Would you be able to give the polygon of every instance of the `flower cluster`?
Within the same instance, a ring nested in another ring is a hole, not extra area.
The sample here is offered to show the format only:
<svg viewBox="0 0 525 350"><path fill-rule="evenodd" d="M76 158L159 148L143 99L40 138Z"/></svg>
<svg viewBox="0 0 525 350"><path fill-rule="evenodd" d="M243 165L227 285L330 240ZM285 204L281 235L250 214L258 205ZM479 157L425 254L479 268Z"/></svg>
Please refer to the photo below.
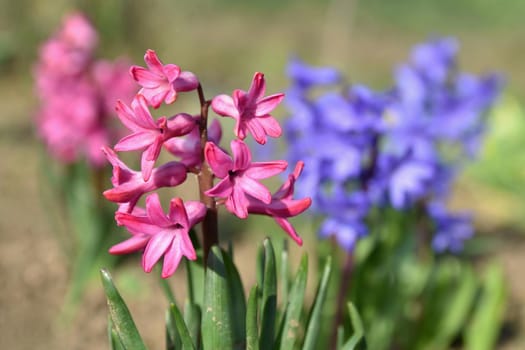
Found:
<svg viewBox="0 0 525 350"><path fill-rule="evenodd" d="M303 168L303 163L298 161L294 171L280 188L273 194L260 180L282 173L289 165L284 161L253 162L250 150L243 140L250 135L260 144L264 144L268 137L279 137L282 132L278 123L270 113L283 100L284 94L276 94L265 97L265 81L263 73L256 73L248 91L235 90L232 96L219 95L208 101L204 99L204 94L198 78L191 72L183 71L176 64L163 64L154 50L147 50L144 59L147 67L131 66L130 75L142 87L129 105L119 100L116 106L117 115L131 133L117 142L114 148L104 147L103 151L113 167L112 188L105 191L104 196L109 200L120 205L115 217L118 224L126 227L132 237L110 248L111 254L124 254L144 250L142 265L145 272L150 272L155 264L164 256L162 277L166 278L174 273L183 256L191 260L196 259L196 253L189 236L190 229L213 213L216 204L223 204L228 211L242 219L251 214L259 214L272 217L294 241L302 245L302 241L288 219L305 211L311 204L310 198L293 199L294 185ZM154 191L162 187L174 187L182 184L190 173L198 175L201 197L199 201L184 201L180 198L172 198L167 215L163 210L159 197ZM196 91L200 102L200 115L179 113L169 117L165 116L154 118L150 109L174 103L179 93ZM235 138L230 143L231 155L219 145L223 134L217 118L208 126L208 106L220 116L232 117L237 121L234 130ZM141 171L130 169L114 151L141 151ZM175 159L156 167L163 147ZM147 194L145 209L137 206L139 199ZM203 237L215 234L205 230L203 224Z"/></svg>
<svg viewBox="0 0 525 350"><path fill-rule="evenodd" d="M128 78L127 68L128 64L122 60L111 62L104 60L95 60L94 54L98 41L98 35L89 21L82 14L76 13L66 17L58 32L40 47L39 60L35 68L36 88L40 101L40 108L37 114L37 119L39 136L44 140L51 154L64 163L71 163L84 156L92 166L102 166L106 162L100 151L101 146L113 143L118 137L118 130L114 124L114 103L119 98L131 98L136 91L136 86Z"/></svg>
<svg viewBox="0 0 525 350"><path fill-rule="evenodd" d="M413 50L410 61L396 68L394 86L385 92L376 92L362 85L343 86L341 74L336 69L311 67L294 58L290 63L287 71L292 81L286 101L292 114L284 127L289 146L290 160L303 159L310 164L302 179L296 183L300 195L312 195L314 202L313 211L325 217L320 229L320 236L334 236L345 250L352 250L358 238L367 233L366 218L371 208L390 206L398 210L421 208L432 221L434 229L433 248L438 251L460 251L464 242L473 232L468 216L447 211L444 205L457 170L462 161L476 154L483 134L485 113L500 92L501 80L494 75L481 77L457 72L456 61L458 46L454 39L444 38L418 45Z"/></svg>

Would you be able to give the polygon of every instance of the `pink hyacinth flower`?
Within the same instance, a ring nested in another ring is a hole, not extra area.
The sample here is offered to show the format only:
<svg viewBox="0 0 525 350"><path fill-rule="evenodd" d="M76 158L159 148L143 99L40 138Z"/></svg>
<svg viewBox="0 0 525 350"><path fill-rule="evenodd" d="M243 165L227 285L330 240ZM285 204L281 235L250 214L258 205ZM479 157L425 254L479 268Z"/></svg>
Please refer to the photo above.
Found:
<svg viewBox="0 0 525 350"><path fill-rule="evenodd" d="M167 104L171 104L176 100L178 92L191 91L197 89L199 82L197 78L193 73L186 71L181 72L180 67L174 64L163 64L158 57L155 51L151 50L147 50L144 59L149 69L138 66L132 66L130 70L131 76L143 87L138 93L144 95L149 104L155 108L159 107L163 101Z"/></svg>
<svg viewBox="0 0 525 350"><path fill-rule="evenodd" d="M128 204L125 208L129 211L133 210L137 202L143 194L150 192L162 187L173 187L183 183L186 179L186 167L182 164L178 162L170 162L163 165L158 168L153 169L152 174L149 180L145 181L140 172L132 170L123 162L118 157L112 149L108 147L103 147L103 151L113 167L113 175L111 180L114 188L104 191L103 195L110 201L123 204Z"/></svg>
<svg viewBox="0 0 525 350"><path fill-rule="evenodd" d="M116 221L128 229L132 237L110 248L109 253L114 254L127 254L144 249L142 261L142 266L145 272L149 273L164 254L161 278L168 278L175 272L183 256L191 260L196 260L196 253L189 236L189 230L197 223L202 220L206 212L205 205L198 201L188 201L184 203L179 197L171 200L168 215L164 213L157 193L153 193L146 198L146 215L135 215L123 212L116 212Z"/></svg>
<svg viewBox="0 0 525 350"><path fill-rule="evenodd" d="M164 147L173 155L180 158L180 162L184 164L189 168L195 167L199 168L202 162L201 155L201 142L199 130L199 126L195 125L194 129L190 133L183 137L173 138L164 142ZM208 128L207 132L208 136L208 140L216 144L219 144L222 137L222 131L221 126L218 120L214 119Z"/></svg>
<svg viewBox="0 0 525 350"><path fill-rule="evenodd" d="M151 115L148 108L144 97L140 94L132 101L131 108L119 100L116 109L118 115L123 124L134 133L121 139L115 146L115 150L120 151L143 150L141 161L142 174L145 181L148 181L155 162L159 156L163 143L170 138L187 134L195 127L195 121L191 115L184 113L178 114L171 118L161 117L155 121Z"/></svg>
<svg viewBox="0 0 525 350"><path fill-rule="evenodd" d="M267 136L278 137L282 134L282 130L276 119L269 114L284 98L284 94L280 93L264 97L265 89L265 82L263 74L258 72L254 75L252 83L248 92L241 90L234 90L233 97L226 95L219 95L213 98L211 106L216 113L222 116L228 116L234 118L236 121L234 132L237 137L242 140L246 139L247 132L250 132L256 141L260 144L266 144Z"/></svg>
<svg viewBox="0 0 525 350"><path fill-rule="evenodd" d="M271 203L267 204L255 198L248 195L248 213L265 215L273 217L277 223L298 245L302 245L302 240L298 235L296 231L287 218L299 215L311 206L311 198L293 199L293 195L295 182L302 171L305 164L301 161L297 163L293 173L289 175L287 180L276 192L272 197Z"/></svg>
<svg viewBox="0 0 525 350"><path fill-rule="evenodd" d="M209 141L205 147L205 158L216 177L223 179L209 190L204 193L209 196L225 198L226 208L231 212L240 218L246 218L248 214L248 202L247 194L261 201L266 204L270 203L272 199L270 191L263 185L257 181L280 173L286 169L287 165L287 161L259 162L251 163L251 154L249 148L243 141L237 140L232 140L231 145L233 159L215 144Z"/></svg>

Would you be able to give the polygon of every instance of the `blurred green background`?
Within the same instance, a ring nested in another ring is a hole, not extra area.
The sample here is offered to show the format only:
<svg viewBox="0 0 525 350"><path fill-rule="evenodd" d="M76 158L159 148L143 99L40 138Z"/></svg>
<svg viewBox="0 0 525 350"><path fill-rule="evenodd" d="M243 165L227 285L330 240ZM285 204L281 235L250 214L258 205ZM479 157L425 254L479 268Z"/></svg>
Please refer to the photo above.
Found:
<svg viewBox="0 0 525 350"><path fill-rule="evenodd" d="M143 65L143 54L147 48L155 49L165 63L175 63L199 76L208 97L220 92L228 93L235 88L247 89L254 71L265 72L269 92L283 91L288 84L283 70L290 55L295 54L312 64L336 66L352 80L380 89L390 86L392 68L407 59L411 47L433 35L458 37L461 45L460 64L463 70L478 73L493 71L501 72L507 79L507 91L491 117L487 143L479 162L469 167L459 182L452 205L461 208L474 208L477 225L505 269L512 296L509 314L508 340L501 348L516 349L525 347L525 328L519 324L525 313L525 284L521 277L525 259L523 239L525 230L525 116L522 103L525 99L525 2L521 0L492 1L488 0L365 0L277 0L255 1L229 0L154 0L150 1L100 0L67 1L0 0L0 180L0 276L5 287L0 290L0 349L93 349L105 347L105 304L99 284L95 281L88 292L78 317L66 328L56 320L66 288L67 276L64 259L48 223L48 214L39 197L43 183L39 174L40 145L34 137L32 119L38 103L33 95L32 68L37 56L38 46L56 30L65 14L74 10L84 11L91 19L100 33L99 57L110 58L127 55L134 64ZM129 298L128 302L148 343L157 349L163 341L163 303L157 300L154 277L146 276L134 265L120 280ZM238 222L234 224L247 233L239 239L237 258L250 260L252 243L265 235L256 221ZM278 112L283 118L287 112L282 107ZM303 223L302 232L312 230ZM249 263L246 272L248 276L253 269Z"/></svg>

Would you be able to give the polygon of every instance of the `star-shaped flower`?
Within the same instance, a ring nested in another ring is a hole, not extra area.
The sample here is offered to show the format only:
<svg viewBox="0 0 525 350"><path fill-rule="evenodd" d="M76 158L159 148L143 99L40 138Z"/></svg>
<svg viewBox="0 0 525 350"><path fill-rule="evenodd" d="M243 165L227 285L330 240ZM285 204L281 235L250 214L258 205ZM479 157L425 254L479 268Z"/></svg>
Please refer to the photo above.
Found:
<svg viewBox="0 0 525 350"><path fill-rule="evenodd" d="M199 84L197 77L193 73L186 71L181 71L180 67L174 64L168 64L164 65L160 60L154 50L147 50L144 59L148 68L137 66L132 66L130 70L131 75L143 88L138 92L145 96L148 103L155 108L159 107L163 101L167 104L171 104L176 100L178 92L195 90Z"/></svg>
<svg viewBox="0 0 525 350"><path fill-rule="evenodd" d="M204 217L206 210L205 205L198 201L188 201L184 203L180 198L171 199L169 212L166 216L163 210L157 193L153 193L146 198L146 215L139 215L135 215L123 212L116 212L116 219L119 224L125 226L132 235L132 237L110 248L109 253L114 254L127 254L144 249L142 264L144 271L149 273L164 254L164 261L161 278L167 278L173 274L178 266L183 256L191 260L196 260L196 253L189 236L189 230Z"/></svg>
<svg viewBox="0 0 525 350"><path fill-rule="evenodd" d="M257 180L267 178L282 172L287 166L287 161L257 162L251 163L251 154L249 148L243 141L237 140L232 140L231 145L233 159L227 154L212 142L208 142L205 147L205 158L210 167L215 175L222 180L209 190L205 192L208 196L225 198L225 204L227 209L240 218L246 218L248 214L248 206L249 202L247 195L255 198L266 204L270 204L273 199L269 190Z"/></svg>
<svg viewBox="0 0 525 350"><path fill-rule="evenodd" d="M118 116L124 125L134 133L121 139L115 146L115 150L119 151L144 150L141 161L142 173L145 181L148 181L155 162L159 156L163 143L171 138L189 133L195 127L195 121L191 115L184 113L178 114L170 118L160 117L155 121L149 111L144 97L139 94L134 99L131 104L131 108L122 102L118 100L116 109Z"/></svg>
<svg viewBox="0 0 525 350"><path fill-rule="evenodd" d="M269 204L265 203L260 200L247 194L248 202L248 212L251 213L272 216L277 223L298 245L302 245L302 240L298 235L296 231L287 218L299 215L307 209L311 204L311 198L293 199L294 188L295 182L302 171L305 164L301 161L297 163L293 173L289 175L287 180L273 195ZM232 211L233 207L228 210Z"/></svg>
<svg viewBox="0 0 525 350"><path fill-rule="evenodd" d="M265 144L267 139L266 135L273 137L279 137L283 131L276 119L269 114L284 98L284 94L280 93L264 97L265 89L265 82L263 73L256 72L254 76L250 88L248 92L238 89L233 91L233 96L223 95L219 95L213 98L211 106L216 113L222 116L228 116L234 118L236 121L234 132L239 139L244 140L248 132L251 133L255 140L261 144Z"/></svg>

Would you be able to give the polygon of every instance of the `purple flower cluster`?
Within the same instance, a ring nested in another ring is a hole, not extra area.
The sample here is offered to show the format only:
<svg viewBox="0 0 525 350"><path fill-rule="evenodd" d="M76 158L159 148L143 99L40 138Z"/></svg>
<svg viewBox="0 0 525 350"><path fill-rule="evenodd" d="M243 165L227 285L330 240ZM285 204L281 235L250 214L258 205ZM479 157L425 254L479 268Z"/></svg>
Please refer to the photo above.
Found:
<svg viewBox="0 0 525 350"><path fill-rule="evenodd" d="M337 70L327 67L318 68L309 66L296 59L290 61L287 72L293 82L285 101L291 112L284 129L289 145L289 157L291 161L302 159L309 165L296 185L296 191L303 196L312 196L312 211L324 217L319 232L322 237L334 236L344 249L351 251L357 240L367 233L366 218L373 207L391 207L402 210L415 206L422 207L433 224L433 247L437 252L462 250L463 242L473 234L469 216L448 212L444 204L450 192L450 187L461 163L476 154L482 137L486 112L498 95L501 87L501 79L494 75L480 77L458 72L456 58L459 44L453 39L446 38L429 41L414 48L409 62L395 69L395 82L392 88L383 92L376 92L363 85L344 86L342 76Z"/></svg>

